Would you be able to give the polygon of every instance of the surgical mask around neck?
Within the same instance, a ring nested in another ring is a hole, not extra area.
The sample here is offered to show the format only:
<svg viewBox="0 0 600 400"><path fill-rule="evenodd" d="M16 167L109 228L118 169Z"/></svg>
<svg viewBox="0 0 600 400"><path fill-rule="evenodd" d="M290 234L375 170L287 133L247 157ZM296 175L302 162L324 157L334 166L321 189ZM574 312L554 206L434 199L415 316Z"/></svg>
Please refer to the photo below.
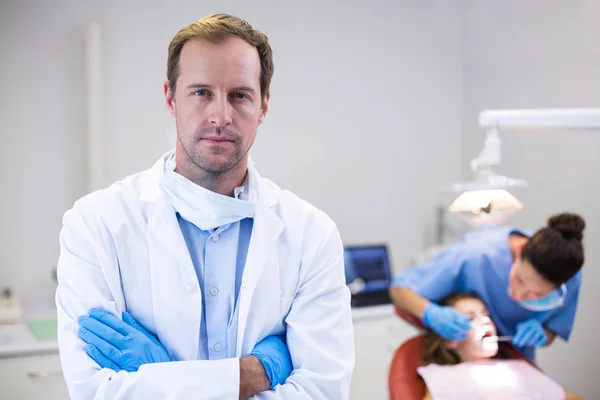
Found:
<svg viewBox="0 0 600 400"><path fill-rule="evenodd" d="M191 222L199 228L205 231L215 229L221 226L239 221L245 218L253 218L256 211L256 203L218 194L196 184L174 171L174 163L167 163L166 169L159 186L169 197L175 210L180 213L182 217Z"/></svg>
<svg viewBox="0 0 600 400"><path fill-rule="evenodd" d="M531 300L533 299L528 299L520 301L520 305L525 308L529 310L538 312L547 311L563 306L567 293L567 288L565 284L562 284L561 287L551 292L546 296L539 299Z"/></svg>

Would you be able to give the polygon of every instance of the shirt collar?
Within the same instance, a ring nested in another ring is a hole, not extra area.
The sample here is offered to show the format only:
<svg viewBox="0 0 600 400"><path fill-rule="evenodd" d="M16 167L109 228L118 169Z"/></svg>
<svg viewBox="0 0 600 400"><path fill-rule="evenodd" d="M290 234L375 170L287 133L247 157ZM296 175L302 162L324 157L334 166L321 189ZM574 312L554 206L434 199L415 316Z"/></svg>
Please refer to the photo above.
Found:
<svg viewBox="0 0 600 400"><path fill-rule="evenodd" d="M248 171L244 180L244 181L241 186L235 188L234 191L234 197L241 200L248 201L249 199L249 177L248 177L250 172Z"/></svg>

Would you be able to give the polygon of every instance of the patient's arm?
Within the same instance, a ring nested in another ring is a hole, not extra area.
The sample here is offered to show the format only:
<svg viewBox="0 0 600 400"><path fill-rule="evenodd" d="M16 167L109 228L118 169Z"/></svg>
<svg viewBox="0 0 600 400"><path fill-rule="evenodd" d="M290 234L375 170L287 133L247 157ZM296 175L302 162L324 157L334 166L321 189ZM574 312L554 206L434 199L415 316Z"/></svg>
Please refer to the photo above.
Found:
<svg viewBox="0 0 600 400"><path fill-rule="evenodd" d="M563 389L564 391L566 396L566 400L585 400L584 398L576 394L571 392L564 388Z"/></svg>

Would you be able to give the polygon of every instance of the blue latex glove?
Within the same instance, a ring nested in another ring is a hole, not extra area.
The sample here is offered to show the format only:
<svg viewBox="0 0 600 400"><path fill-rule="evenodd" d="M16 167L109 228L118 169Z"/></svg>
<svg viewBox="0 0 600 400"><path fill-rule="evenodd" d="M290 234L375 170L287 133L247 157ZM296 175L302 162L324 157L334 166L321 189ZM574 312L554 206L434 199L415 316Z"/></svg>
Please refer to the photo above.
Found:
<svg viewBox="0 0 600 400"><path fill-rule="evenodd" d="M293 370L290 354L286 342L285 337L280 335L275 335L267 337L258 343L254 348L251 353L261 361L264 367L271 384L270 390L279 384L283 384Z"/></svg>
<svg viewBox="0 0 600 400"><path fill-rule="evenodd" d="M426 308L423 315L423 321L424 325L432 330L445 339L455 341L465 340L471 328L471 323L467 316L461 313L453 307L447 306L442 307L435 303L431 302Z"/></svg>
<svg viewBox="0 0 600 400"><path fill-rule="evenodd" d="M522 322L517 325L516 333L511 342L518 348L530 347L537 348L543 346L547 341L547 335L541 323L535 319L529 319L529 320Z"/></svg>
<svg viewBox="0 0 600 400"><path fill-rule="evenodd" d="M123 370L130 372L137 371L140 366L144 364L171 361L166 350L155 337L138 324L129 313L123 312L121 320L108 311L94 308L90 310L89 316L82 316L77 320L81 326L78 333L80 338L89 345L86 349L86 353L102 367L110 368L116 371Z"/></svg>
<svg viewBox="0 0 600 400"><path fill-rule="evenodd" d="M93 345L88 344L85 350L89 357L95 361L101 368L106 368L114 370L116 373L122 370L119 366L110 359L103 354Z"/></svg>

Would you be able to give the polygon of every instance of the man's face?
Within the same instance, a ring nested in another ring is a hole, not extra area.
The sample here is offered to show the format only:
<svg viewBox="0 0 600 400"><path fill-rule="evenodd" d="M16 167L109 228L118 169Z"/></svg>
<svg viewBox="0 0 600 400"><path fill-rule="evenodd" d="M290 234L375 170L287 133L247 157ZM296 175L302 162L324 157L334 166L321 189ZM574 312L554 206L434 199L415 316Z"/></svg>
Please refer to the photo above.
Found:
<svg viewBox="0 0 600 400"><path fill-rule="evenodd" d="M166 82L164 87L166 100L169 110L176 120L178 136L177 150L178 167L180 161L210 173L218 174L230 170L243 160L247 160L247 154L255 139L258 126L264 121L268 108L268 97L261 103L260 80L260 60L256 48L239 38L233 37L216 44L197 39L188 41L182 48L179 63L179 76L176 83L175 93L171 93Z"/></svg>

